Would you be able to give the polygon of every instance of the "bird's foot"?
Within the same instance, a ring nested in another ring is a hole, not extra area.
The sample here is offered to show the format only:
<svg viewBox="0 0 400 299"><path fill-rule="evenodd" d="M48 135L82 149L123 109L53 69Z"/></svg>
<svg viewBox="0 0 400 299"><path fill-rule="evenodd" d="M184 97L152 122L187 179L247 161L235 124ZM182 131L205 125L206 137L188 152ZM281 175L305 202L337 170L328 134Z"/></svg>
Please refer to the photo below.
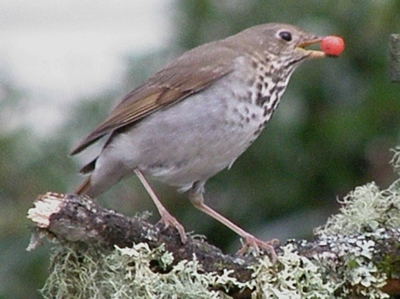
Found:
<svg viewBox="0 0 400 299"><path fill-rule="evenodd" d="M147 191L154 203L161 217L159 223L165 224L165 228L168 228L170 226L176 228L180 236L181 240L183 244L187 242L187 237L183 226L177 221L175 217L172 216L162 204L152 189L150 185L140 169L136 168L134 171L141 182Z"/></svg>
<svg viewBox="0 0 400 299"><path fill-rule="evenodd" d="M241 236L244 238L244 242L243 246L238 252L238 254L242 255L248 251L250 249L252 249L255 254L258 255L261 253L259 252L265 250L268 252L271 259L274 264L277 260L277 255L275 250L275 246L279 245L279 240L277 239L273 239L269 241L262 241L250 234L246 234L245 236Z"/></svg>
<svg viewBox="0 0 400 299"><path fill-rule="evenodd" d="M186 243L187 239L186 233L184 227L177 221L175 217L174 217L166 210L165 210L161 213L161 218L158 222L163 224L165 228L172 227L176 228L180 236L181 241L184 245Z"/></svg>

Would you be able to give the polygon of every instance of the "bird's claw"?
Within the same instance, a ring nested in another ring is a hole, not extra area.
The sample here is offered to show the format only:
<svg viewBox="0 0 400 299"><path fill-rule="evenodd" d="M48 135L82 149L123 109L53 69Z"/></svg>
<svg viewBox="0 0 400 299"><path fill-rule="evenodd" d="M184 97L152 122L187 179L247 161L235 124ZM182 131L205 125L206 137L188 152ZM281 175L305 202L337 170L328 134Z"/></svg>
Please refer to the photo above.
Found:
<svg viewBox="0 0 400 299"><path fill-rule="evenodd" d="M277 255L275 250L275 246L279 245L279 240L275 239L266 242L260 240L252 235L248 234L250 235L244 236L244 243L242 247L237 253L241 255L245 254L249 249L252 249L255 254L255 255L259 255L261 251L265 250L268 252L271 259L273 263L277 263Z"/></svg>
<svg viewBox="0 0 400 299"><path fill-rule="evenodd" d="M181 241L184 245L186 243L187 239L186 233L184 227L177 221L175 217L168 213L162 213L160 221L158 222L163 224L165 228L172 227L176 228L180 236Z"/></svg>

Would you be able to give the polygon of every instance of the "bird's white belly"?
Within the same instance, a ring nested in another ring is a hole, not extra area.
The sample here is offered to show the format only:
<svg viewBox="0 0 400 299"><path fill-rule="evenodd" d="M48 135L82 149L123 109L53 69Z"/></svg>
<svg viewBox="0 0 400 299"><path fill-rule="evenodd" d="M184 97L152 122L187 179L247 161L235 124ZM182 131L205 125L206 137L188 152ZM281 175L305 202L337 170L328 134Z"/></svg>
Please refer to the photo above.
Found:
<svg viewBox="0 0 400 299"><path fill-rule="evenodd" d="M112 150L108 153L123 161L122 165L127 165L130 169L139 168L144 174L152 176L158 180L167 184L177 186L185 190L190 188L195 181L204 181L223 169L230 166L240 154L242 154L257 136L261 129L263 108L256 106L252 106L240 99L235 99L234 93L226 95L226 91L211 87L202 93L196 94L164 110L159 111L147 117L125 133L117 135L113 140Z"/></svg>

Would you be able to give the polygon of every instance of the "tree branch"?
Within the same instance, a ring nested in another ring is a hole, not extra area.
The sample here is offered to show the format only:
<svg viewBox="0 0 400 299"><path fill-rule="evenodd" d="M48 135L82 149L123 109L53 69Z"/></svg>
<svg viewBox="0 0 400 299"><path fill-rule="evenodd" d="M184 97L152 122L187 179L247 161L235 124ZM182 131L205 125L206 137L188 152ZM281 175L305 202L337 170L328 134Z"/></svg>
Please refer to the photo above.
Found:
<svg viewBox="0 0 400 299"><path fill-rule="evenodd" d="M398 34L391 34L390 39L390 48L389 52L390 64L390 77L393 82L400 82L400 35Z"/></svg>
<svg viewBox="0 0 400 299"><path fill-rule="evenodd" d="M195 238L189 235L186 243L182 244L180 236L175 228L165 228L163 224L151 224L143 217L138 216L130 218L114 211L105 209L99 206L90 197L82 197L72 194L48 193L38 198L35 204L37 206L29 211L29 216L36 224L37 228L48 233L56 238L61 242L79 242L104 248L106 250L112 250L116 247L130 247L134 244L146 243L151 250L163 245L165 249L174 254L174 265L183 260L191 260L195 254L205 272L214 272L221 273L226 269L231 269L235 271L237 279L241 281L249 280L252 272L245 266L258 261L252 256L235 256L225 255L217 248L207 243L201 238ZM33 249L35 242L27 250Z"/></svg>
<svg viewBox="0 0 400 299"><path fill-rule="evenodd" d="M311 297L326 298L386 298L387 294L400 295L400 199L399 182L395 182L391 187L382 191L374 184L359 187L342 201L343 206L339 214L332 216L324 227L317 229L315 238L312 242L291 240L277 249L278 261L273 264L267 256L238 256L226 255L203 239L190 236L185 244L181 243L179 234L174 229L150 224L142 217L129 218L110 210L99 207L92 199L69 194L48 193L38 198L33 209L29 209L28 216L36 225L28 250L34 249L44 235L58 242L52 258L52 271L42 292L46 296L75 298L73 294L85 294L84 298L97 298L99 292L108 298L123 291L127 298L151 298L161 293L167 299L180 292L180 297L199 298L249 298L253 295L259 298L278 298L282 296L305 298ZM87 279L82 279L82 273L92 273Z"/></svg>

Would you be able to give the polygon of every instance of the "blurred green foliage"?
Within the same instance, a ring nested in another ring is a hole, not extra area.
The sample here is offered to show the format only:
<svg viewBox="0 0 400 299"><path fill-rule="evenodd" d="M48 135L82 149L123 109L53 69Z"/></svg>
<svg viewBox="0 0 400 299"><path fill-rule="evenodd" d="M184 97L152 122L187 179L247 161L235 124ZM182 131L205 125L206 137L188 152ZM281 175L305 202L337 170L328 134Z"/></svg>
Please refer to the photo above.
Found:
<svg viewBox="0 0 400 299"><path fill-rule="evenodd" d="M145 78L167 62L165 56L172 57L199 44L224 37L256 24L271 22L290 23L320 35L336 34L345 37L346 50L340 58L310 61L301 66L295 73L276 113L263 133L251 148L239 158L230 171L224 171L210 180L206 187L206 201L240 226L253 231L269 221L305 210L334 212L336 196L342 196L358 185L374 180L384 188L395 178L388 162L391 156L389 149L398 145L400 121L400 84L390 83L388 57L389 34L400 32L400 1L378 1L368 0L346 1L318 1L314 0L294 1L264 1L258 0L242 1L180 0L172 6L176 31L172 43L160 52L126 59L132 66L126 75L126 91L139 85ZM29 223L24 217L37 195L46 191L71 192L79 180L78 165L87 157L70 159L67 155L71 146L104 118L116 97L124 95L119 91L105 91L99 98L81 101L70 110L67 124L49 137L36 136L31 128L2 126L0 133L0 205L0 298L39 298L36 290L43 285L48 264L48 248L44 247L29 253L24 252L29 240ZM178 195L175 190L154 182L155 189L169 210L180 219L188 231L205 234L210 241L223 248L239 238L220 225L191 207L186 194ZM134 178L119 185L103 197L104 204L128 214L147 209L155 211L147 195ZM1 82L0 114L2 124L13 124L13 118L24 117L24 102L30 97L8 82ZM131 200L135 191L140 200ZM281 230L290 230L283 221ZM305 226L311 219L302 219Z"/></svg>

